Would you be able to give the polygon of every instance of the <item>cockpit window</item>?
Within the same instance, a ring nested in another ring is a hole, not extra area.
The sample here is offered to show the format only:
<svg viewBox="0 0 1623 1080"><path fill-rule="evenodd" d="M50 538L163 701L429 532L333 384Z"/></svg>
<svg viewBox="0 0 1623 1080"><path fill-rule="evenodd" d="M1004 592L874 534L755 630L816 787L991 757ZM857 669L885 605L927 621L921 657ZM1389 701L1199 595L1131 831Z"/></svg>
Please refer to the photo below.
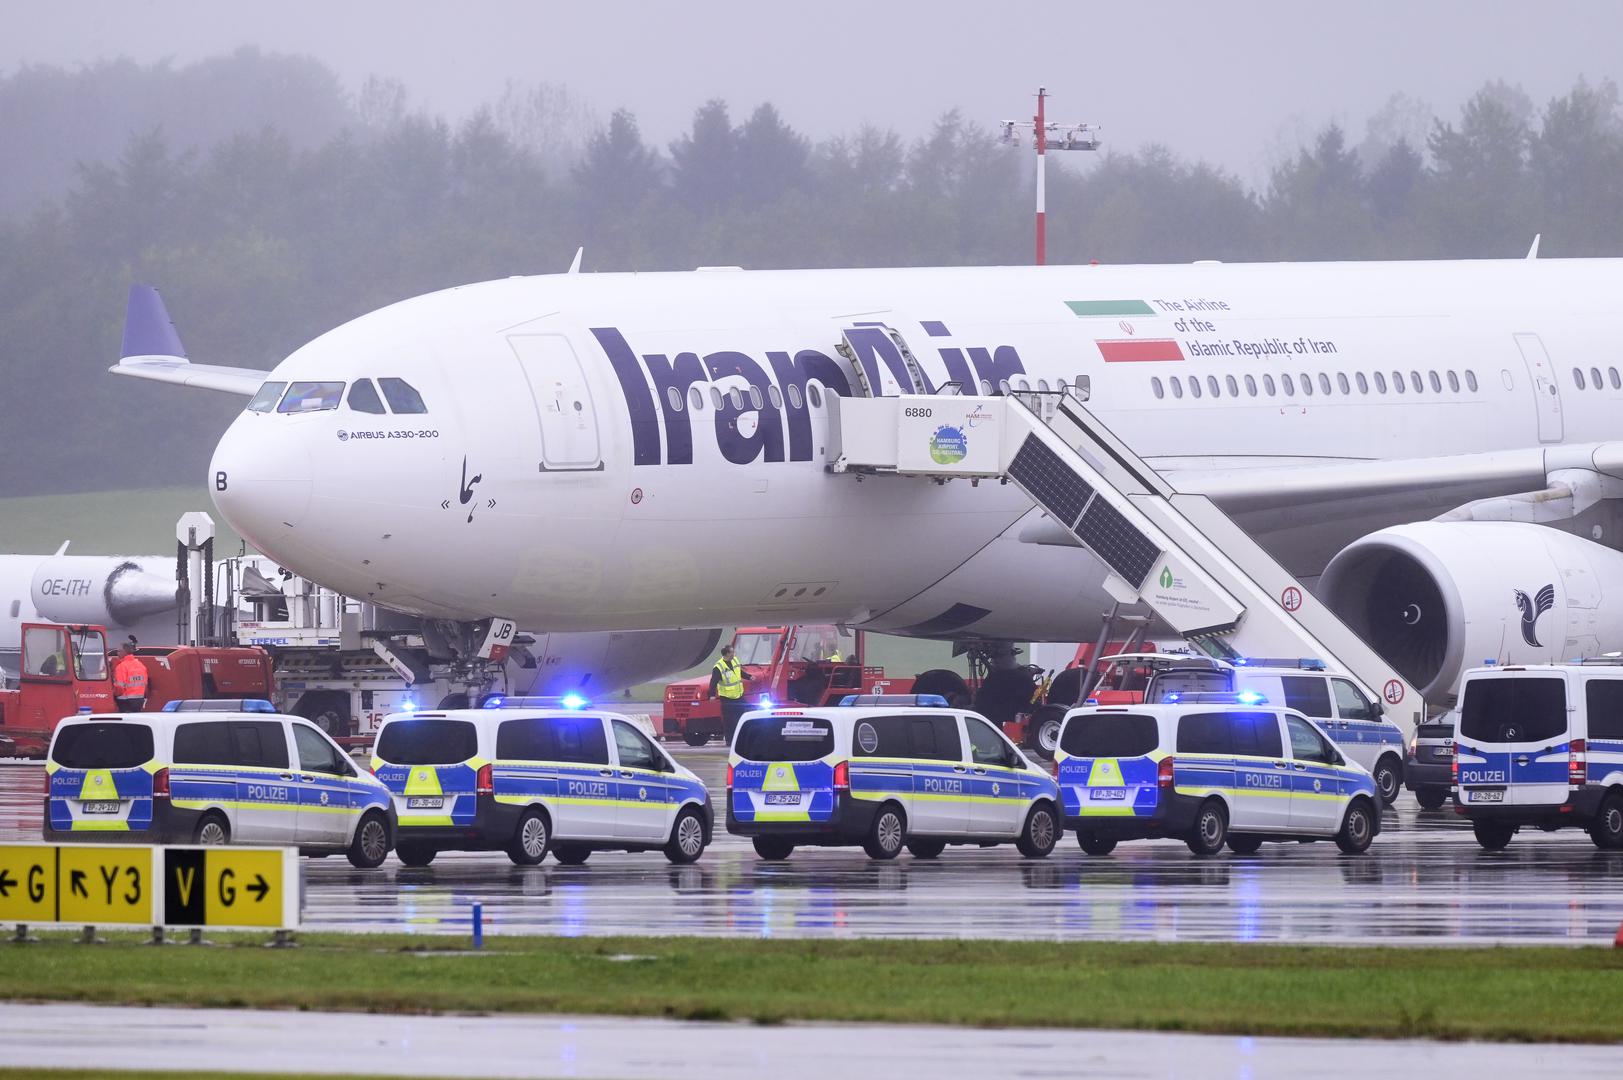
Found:
<svg viewBox="0 0 1623 1080"><path fill-rule="evenodd" d="M357 412L380 415L385 413L384 405L370 379L361 379L352 384L347 397L347 403L350 409Z"/></svg>
<svg viewBox="0 0 1623 1080"><path fill-rule="evenodd" d="M276 410L284 414L333 410L337 408L343 395L344 382L293 382Z"/></svg>
<svg viewBox="0 0 1623 1080"><path fill-rule="evenodd" d="M379 378L379 383L393 413L398 414L422 414L427 412L426 406L418 391L403 379L397 378Z"/></svg>
<svg viewBox="0 0 1623 1080"><path fill-rule="evenodd" d="M287 382L275 381L265 381L260 387L247 406L247 411L262 412L270 412L275 406L287 386Z"/></svg>

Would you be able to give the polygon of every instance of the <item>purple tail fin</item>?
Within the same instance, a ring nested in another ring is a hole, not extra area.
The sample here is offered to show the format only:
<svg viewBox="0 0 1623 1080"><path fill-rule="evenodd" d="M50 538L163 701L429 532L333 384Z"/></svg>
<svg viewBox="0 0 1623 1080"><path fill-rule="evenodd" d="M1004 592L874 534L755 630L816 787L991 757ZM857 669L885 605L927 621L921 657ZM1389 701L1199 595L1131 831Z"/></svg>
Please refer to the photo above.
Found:
<svg viewBox="0 0 1623 1080"><path fill-rule="evenodd" d="M144 356L186 356L183 345L160 296L154 287L136 284L130 287L123 334L121 357Z"/></svg>

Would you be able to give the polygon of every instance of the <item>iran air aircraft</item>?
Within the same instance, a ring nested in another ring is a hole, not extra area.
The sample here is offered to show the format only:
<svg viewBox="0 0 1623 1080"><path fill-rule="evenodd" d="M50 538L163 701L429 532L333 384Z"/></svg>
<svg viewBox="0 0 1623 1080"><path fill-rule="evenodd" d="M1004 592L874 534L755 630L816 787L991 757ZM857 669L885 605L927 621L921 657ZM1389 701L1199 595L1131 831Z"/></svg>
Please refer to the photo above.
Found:
<svg viewBox="0 0 1623 1080"><path fill-rule="evenodd" d="M1082 391L1095 415L1179 489L1208 494L1436 702L1451 695L1460 671L1489 657L1518 662L1591 654L1623 644L1623 336L1616 316L1623 261L1529 260L1490 262L919 269L561 275L508 278L431 293L366 314L302 346L270 372L189 363L156 292L133 288L119 373L240 394L249 401L217 445L208 479L218 510L252 544L303 576L392 608L455 621L503 616L535 630L625 631L770 622L833 622L922 637L1050 641L1091 640L1107 607L1106 567L1084 549L1053 544L1041 512L1013 485L835 473L829 467L829 414L836 395Z"/></svg>

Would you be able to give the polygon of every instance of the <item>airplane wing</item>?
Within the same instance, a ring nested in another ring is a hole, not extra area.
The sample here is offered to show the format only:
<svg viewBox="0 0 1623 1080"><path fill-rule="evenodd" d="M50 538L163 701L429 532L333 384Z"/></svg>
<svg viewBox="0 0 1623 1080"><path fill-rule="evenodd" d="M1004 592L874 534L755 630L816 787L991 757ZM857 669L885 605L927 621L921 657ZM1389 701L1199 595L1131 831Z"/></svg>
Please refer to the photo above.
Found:
<svg viewBox="0 0 1623 1080"><path fill-rule="evenodd" d="M1152 463L1177 490L1206 495L1300 576L1315 576L1335 553L1355 538L1388 526L1437 517L1475 501L1544 491L1553 472L1569 470L1623 477L1623 443L1602 443L1528 448L1427 458L1357 461L1235 464L1218 459L1163 458Z"/></svg>
<svg viewBox="0 0 1623 1080"><path fill-rule="evenodd" d="M254 395L269 373L260 369L194 364L189 362L178 334L156 289L145 285L132 285L129 292L120 362L108 369L116 374L249 396Z"/></svg>

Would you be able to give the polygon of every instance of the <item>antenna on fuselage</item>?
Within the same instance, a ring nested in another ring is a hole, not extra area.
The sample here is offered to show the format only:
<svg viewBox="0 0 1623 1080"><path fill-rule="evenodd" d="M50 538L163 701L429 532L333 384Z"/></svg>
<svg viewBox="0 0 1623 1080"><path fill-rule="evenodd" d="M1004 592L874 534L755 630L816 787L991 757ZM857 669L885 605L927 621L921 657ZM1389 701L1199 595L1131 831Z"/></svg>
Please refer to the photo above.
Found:
<svg viewBox="0 0 1623 1080"><path fill-rule="evenodd" d="M584 246L578 248L568 269L567 274L574 275L579 274L583 256Z"/></svg>
<svg viewBox="0 0 1623 1080"><path fill-rule="evenodd" d="M1541 239L1541 234L1536 234L1525 258L1528 260L1534 260L1537 258Z"/></svg>

